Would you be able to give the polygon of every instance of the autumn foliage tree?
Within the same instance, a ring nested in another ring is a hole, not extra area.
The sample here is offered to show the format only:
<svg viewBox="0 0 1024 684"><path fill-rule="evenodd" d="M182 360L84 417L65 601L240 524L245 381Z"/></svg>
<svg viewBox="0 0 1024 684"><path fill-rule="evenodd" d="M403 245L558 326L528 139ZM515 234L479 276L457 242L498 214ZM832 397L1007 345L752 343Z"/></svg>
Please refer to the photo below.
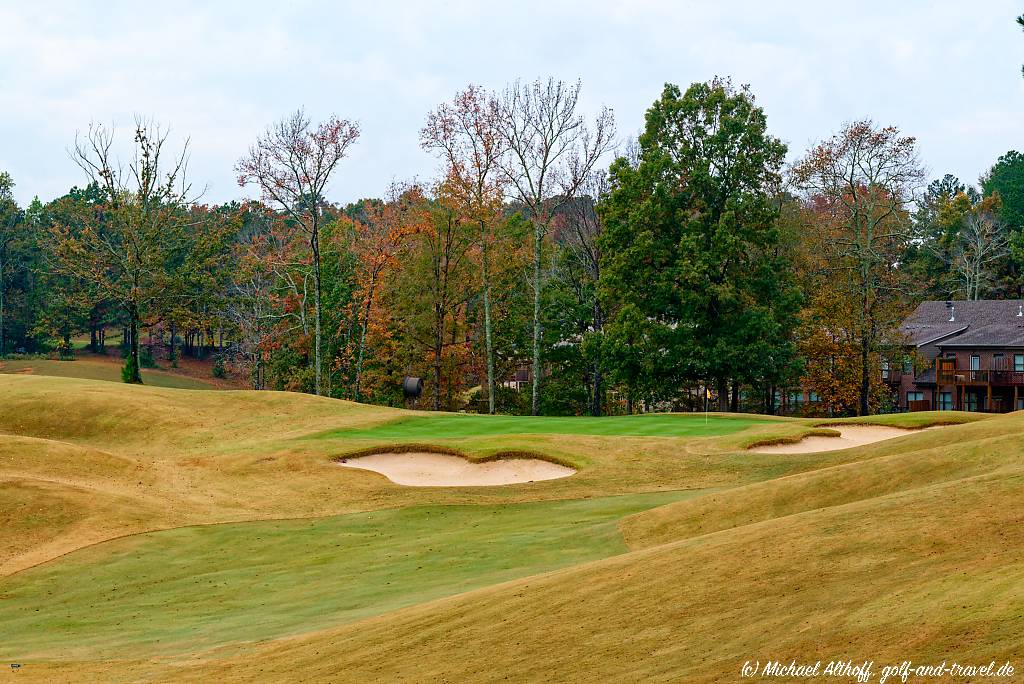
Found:
<svg viewBox="0 0 1024 684"><path fill-rule="evenodd" d="M382 280L390 270L400 267L400 257L407 246L410 237L427 229L430 221L430 214L421 188L414 186L404 188L396 185L392 187L391 196L387 201L371 201L364 204L362 217L351 222L351 248L357 260L358 299L361 303L358 314L359 332L356 354L352 397L358 402L361 397L368 333Z"/></svg>
<svg viewBox="0 0 1024 684"><path fill-rule="evenodd" d="M322 276L320 231L324 218L322 207L325 191L333 173L359 135L359 125L333 116L315 127L300 109L270 127L236 165L240 187L252 183L258 186L265 201L280 208L307 237L312 255L314 339L314 392L319 395L322 391Z"/></svg>
<svg viewBox="0 0 1024 684"><path fill-rule="evenodd" d="M891 333L905 311L903 297L908 291L907 279L899 264L911 234L910 209L924 180L924 172L918 159L915 138L901 135L896 127L875 127L871 121L859 121L849 125L829 139L815 147L791 169L793 181L816 206L819 219L813 226L823 234L817 243L824 251L823 275L855 304L858 365L860 377L858 413L864 416L871 411L874 357L894 342Z"/></svg>
<svg viewBox="0 0 1024 684"><path fill-rule="evenodd" d="M443 188L447 206L458 213L459 219L473 224L478 231L488 401L490 414L495 412L495 362L492 317L492 291L491 266L496 224L501 220L505 179L501 173L500 162L506 151L506 143L501 134L501 112L497 98L478 86L470 85L450 102L442 104L429 114L421 135L421 146L440 155L445 162Z"/></svg>

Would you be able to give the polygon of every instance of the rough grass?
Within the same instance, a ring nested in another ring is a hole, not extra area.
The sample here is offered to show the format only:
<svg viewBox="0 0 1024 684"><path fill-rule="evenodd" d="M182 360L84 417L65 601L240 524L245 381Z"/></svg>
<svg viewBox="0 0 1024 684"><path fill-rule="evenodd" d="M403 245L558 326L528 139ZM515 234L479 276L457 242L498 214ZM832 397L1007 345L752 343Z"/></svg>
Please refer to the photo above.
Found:
<svg viewBox="0 0 1024 684"><path fill-rule="evenodd" d="M121 360L110 357L91 356L72 360L32 359L13 359L0 361L0 373L13 374L24 374L108 381L121 383ZM187 389L218 389L214 382L156 369L142 369L141 373L144 384L156 387Z"/></svg>
<svg viewBox="0 0 1024 684"><path fill-rule="evenodd" d="M995 417L948 413L885 417L871 421L913 428L955 419L977 421L826 454L763 455L743 450L754 441L786 438L842 421L735 419L744 427L714 434L650 435L651 425L693 416L631 417L618 429L645 434L593 434L571 422L527 434L474 427L475 416L432 416L292 394L168 390L83 380L0 375L0 517L23 542L0 550L0 629L2 657L26 661L17 676L28 681L489 681L496 680L735 681L744 659L896 659L1018 660L1024 637L1024 512L1024 413ZM379 475L334 466L337 455L414 441L480 458L509 450L538 453L579 467L572 478L505 487L417 489L395 485ZM459 423L445 433L445 418Z"/></svg>

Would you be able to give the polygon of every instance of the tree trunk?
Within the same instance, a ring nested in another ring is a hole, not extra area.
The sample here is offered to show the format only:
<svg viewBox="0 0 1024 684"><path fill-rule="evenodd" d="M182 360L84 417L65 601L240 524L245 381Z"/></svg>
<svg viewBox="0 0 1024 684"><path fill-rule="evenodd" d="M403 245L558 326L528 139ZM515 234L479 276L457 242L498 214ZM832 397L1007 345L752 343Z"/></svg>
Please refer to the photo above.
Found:
<svg viewBox="0 0 1024 684"><path fill-rule="evenodd" d="M593 391L591 409L591 415L597 417L602 415L603 391L603 375L600 354L599 358L595 359L592 371L592 389ZM603 331L603 317L600 305L595 297L594 306L594 327L595 331Z"/></svg>
<svg viewBox="0 0 1024 684"><path fill-rule="evenodd" d="M176 332L176 324L172 321L170 325L170 345L169 354L171 365L177 367L176 342L175 344Z"/></svg>
<svg viewBox="0 0 1024 684"><path fill-rule="evenodd" d="M135 384L142 384L142 380L140 370L140 348L141 342L139 332L140 324L140 319L138 311L134 306L130 306L128 311L129 317L129 321L128 334L130 339L129 344L129 355L132 362L129 366L130 370L130 374L126 381Z"/></svg>
<svg viewBox="0 0 1024 684"><path fill-rule="evenodd" d="M360 339L358 352L353 396L355 401L360 401L361 386L361 378L363 365L368 323L370 315L373 295L375 288L375 278L372 278L368 294L364 308L364 318L362 328L360 332Z"/></svg>
<svg viewBox="0 0 1024 684"><path fill-rule="evenodd" d="M0 356L4 355L6 351L4 307L5 304L4 299L5 288L4 279L4 262L3 255L0 255Z"/></svg>
<svg viewBox="0 0 1024 684"><path fill-rule="evenodd" d="M541 272L542 265L541 256L543 231L538 225L535 229L534 254L534 272L533 277L534 295L533 346L533 368L531 414L535 416L539 415L539 389L541 370Z"/></svg>
<svg viewBox="0 0 1024 684"><path fill-rule="evenodd" d="M69 311L63 329L63 340L62 338L63 349L62 356L72 356L71 330L70 327L70 314Z"/></svg>
<svg viewBox="0 0 1024 684"><path fill-rule="evenodd" d="M716 383L717 387L718 401L718 410L722 412L728 412L729 408L729 401L728 380L725 378L719 378Z"/></svg>
<svg viewBox="0 0 1024 684"><path fill-rule="evenodd" d="M454 404L453 389L453 383L449 382L446 393L446 401L448 406L452 406ZM451 330L450 343L453 348L457 344L456 329L454 325ZM455 314L458 315L458 311L456 308Z"/></svg>
<svg viewBox="0 0 1024 684"><path fill-rule="evenodd" d="M600 363L595 361L592 372L592 390L591 415L597 417L602 415L602 402L603 380L603 375L601 370Z"/></svg>
<svg viewBox="0 0 1024 684"><path fill-rule="evenodd" d="M321 265L318 235L318 228L315 223L311 233L311 245L314 261L314 287L315 291L314 302L315 325L314 358L315 373L314 392L318 397L321 393L321 374L322 370L321 357Z"/></svg>
<svg viewBox="0 0 1024 684"><path fill-rule="evenodd" d="M739 383L735 378L732 382L730 406L730 411L734 413L739 412Z"/></svg>
<svg viewBox="0 0 1024 684"><path fill-rule="evenodd" d="M434 308L435 319L434 342L434 411L441 411L441 382L442 370L441 372L442 359L444 324L444 314L441 302L435 301Z"/></svg>
<svg viewBox="0 0 1024 684"><path fill-rule="evenodd" d="M871 340L869 335L870 301L869 287L866 283L863 294L863 306L861 326L861 377L858 415L865 416L869 414L870 380L870 352Z"/></svg>
<svg viewBox="0 0 1024 684"><path fill-rule="evenodd" d="M487 379L489 413L494 415L495 409L494 349L493 351L492 334L490 292L489 261L489 248L487 239L485 222L481 221L482 257L482 269L483 291L485 344Z"/></svg>

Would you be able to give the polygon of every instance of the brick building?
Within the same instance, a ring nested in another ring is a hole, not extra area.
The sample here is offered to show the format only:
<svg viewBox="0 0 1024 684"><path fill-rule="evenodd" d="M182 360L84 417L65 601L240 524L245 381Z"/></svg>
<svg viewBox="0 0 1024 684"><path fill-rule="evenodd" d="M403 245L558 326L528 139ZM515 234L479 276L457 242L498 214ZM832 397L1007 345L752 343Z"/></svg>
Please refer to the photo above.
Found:
<svg viewBox="0 0 1024 684"><path fill-rule="evenodd" d="M1002 412L1024 409L1024 304L1014 300L980 300L976 301L924 301L902 324L900 330L906 338L909 352L902 364L883 364L883 378L898 392L900 408L904 410L956 410Z"/></svg>

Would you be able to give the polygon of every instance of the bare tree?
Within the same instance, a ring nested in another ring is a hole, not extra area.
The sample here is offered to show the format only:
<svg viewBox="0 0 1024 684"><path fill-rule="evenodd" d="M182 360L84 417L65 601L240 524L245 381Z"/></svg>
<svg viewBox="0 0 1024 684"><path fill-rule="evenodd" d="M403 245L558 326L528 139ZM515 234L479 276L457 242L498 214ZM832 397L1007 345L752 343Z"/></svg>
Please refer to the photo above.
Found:
<svg viewBox="0 0 1024 684"><path fill-rule="evenodd" d="M500 166L508 181L512 197L524 206L533 227L533 375L531 407L533 416L539 413L542 274L543 243L555 214L564 203L577 196L579 189L601 156L612 147L615 133L612 111L603 107L591 128L577 112L581 82L570 84L549 78L528 83L517 82L506 88L499 102L500 130L507 152L500 158Z"/></svg>
<svg viewBox="0 0 1024 684"><path fill-rule="evenodd" d="M490 254L494 237L494 222L500 219L504 181L499 164L506 147L500 129L500 108L496 97L471 84L448 104L443 104L430 114L421 133L421 143L424 148L439 153L446 162L445 187L452 200L461 205L466 218L478 226L481 257L482 294L484 309L484 329L489 412L495 413L494 347L492 338Z"/></svg>
<svg viewBox="0 0 1024 684"><path fill-rule="evenodd" d="M892 326L898 307L892 306L903 289L897 261L911 235L908 211L924 181L924 171L918 158L915 138L902 136L896 127L875 128L871 121L859 121L849 125L836 135L812 149L791 171L794 184L808 194L808 199L817 206L825 219L821 228L832 233L822 244L833 251L827 263L838 286L847 288L859 301L858 324L861 381L859 408L861 414L868 414L871 385L871 358Z"/></svg>
<svg viewBox="0 0 1024 684"><path fill-rule="evenodd" d="M307 234L313 259L314 303L314 392L319 395L322 389L322 343L320 229L324 217L321 209L326 188L333 173L359 135L358 124L332 116L314 128L301 109L267 129L236 166L240 187L253 182L259 187L264 201L276 205Z"/></svg>
<svg viewBox="0 0 1024 684"><path fill-rule="evenodd" d="M960 282L960 287L967 300L978 300L991 283L994 277L992 266L1009 252L1009 239L994 215L977 208L964 216L963 223L959 232L953 257L953 264Z"/></svg>

